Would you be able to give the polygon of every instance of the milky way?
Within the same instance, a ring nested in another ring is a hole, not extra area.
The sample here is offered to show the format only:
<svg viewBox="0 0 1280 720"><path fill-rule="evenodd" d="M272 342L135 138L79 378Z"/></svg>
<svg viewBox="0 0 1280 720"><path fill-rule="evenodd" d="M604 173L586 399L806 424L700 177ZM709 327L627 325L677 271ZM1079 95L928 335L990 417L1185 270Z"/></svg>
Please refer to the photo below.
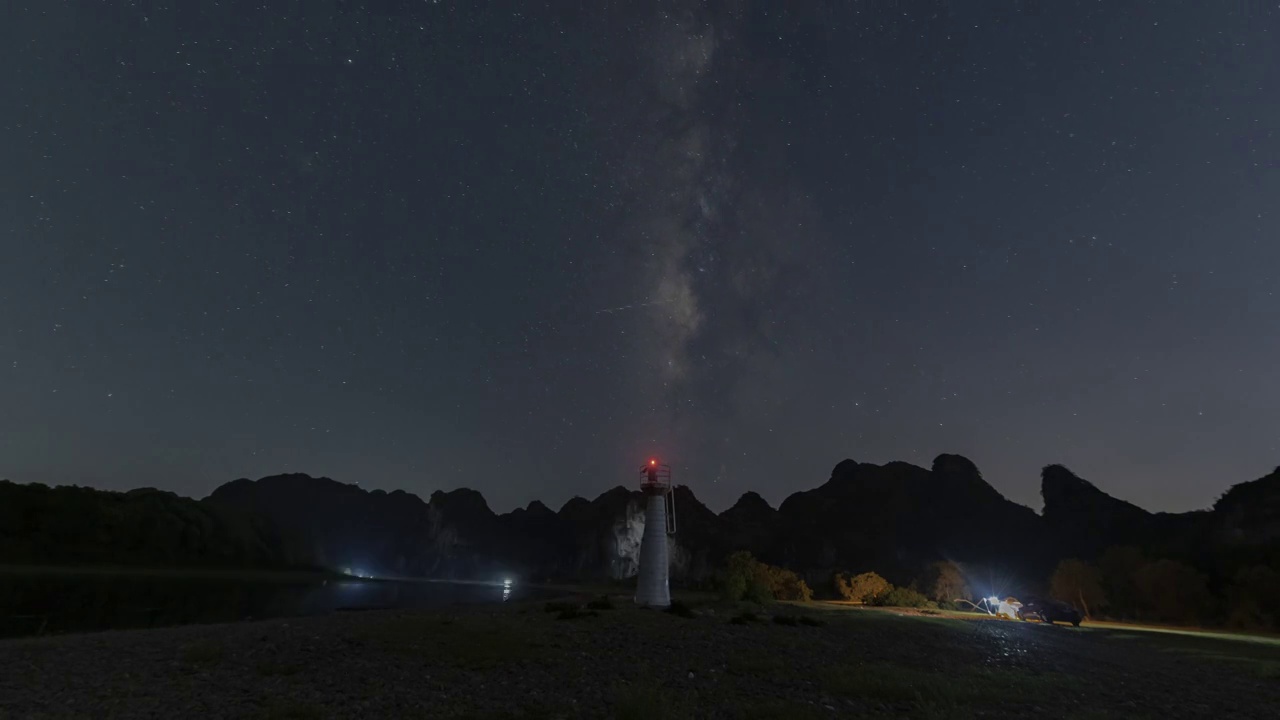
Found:
<svg viewBox="0 0 1280 720"><path fill-rule="evenodd" d="M539 497L551 505L632 481L637 461L658 453L714 509L752 488L773 502L823 481L838 460L929 462L942 451L966 455L1008 497L1037 507L1039 468L1060 462L1112 493L1158 511L1206 507L1230 484L1260 476L1280 462L1279 234L1280 54L1275 5L1142 2L677 2L532 6L525 2L260 3L234 0L217 4L27 3L5 16L6 78L0 101L0 477L121 489L148 484L199 497L232 478L295 471L418 493L470 485L503 510Z"/></svg>

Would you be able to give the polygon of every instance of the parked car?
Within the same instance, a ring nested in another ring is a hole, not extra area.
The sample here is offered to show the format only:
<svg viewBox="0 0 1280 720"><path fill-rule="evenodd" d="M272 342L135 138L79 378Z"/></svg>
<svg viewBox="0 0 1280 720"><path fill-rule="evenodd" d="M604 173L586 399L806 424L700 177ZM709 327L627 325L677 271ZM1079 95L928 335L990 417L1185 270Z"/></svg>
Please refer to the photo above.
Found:
<svg viewBox="0 0 1280 720"><path fill-rule="evenodd" d="M1019 617L1022 621L1035 620L1045 623L1068 622L1075 626L1079 626L1083 619L1079 611L1069 604L1054 599L1038 598L1027 598L1017 612Z"/></svg>

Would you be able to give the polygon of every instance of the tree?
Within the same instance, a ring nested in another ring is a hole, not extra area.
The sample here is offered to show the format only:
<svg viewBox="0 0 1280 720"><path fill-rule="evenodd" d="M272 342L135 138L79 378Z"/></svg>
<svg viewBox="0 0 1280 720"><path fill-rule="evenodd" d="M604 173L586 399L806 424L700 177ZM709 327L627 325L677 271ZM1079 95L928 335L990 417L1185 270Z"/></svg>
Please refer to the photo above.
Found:
<svg viewBox="0 0 1280 720"><path fill-rule="evenodd" d="M1101 575L1096 567L1077 559L1066 559L1059 563L1050 580L1050 593L1054 598L1077 606L1083 613L1086 618L1091 616L1090 608L1099 609L1106 605L1106 598L1102 585Z"/></svg>
<svg viewBox="0 0 1280 720"><path fill-rule="evenodd" d="M1111 616L1135 618L1139 612L1140 601L1135 579L1138 571L1148 562L1139 548L1130 546L1117 546L1106 549L1099 561L1099 570L1103 588L1109 604Z"/></svg>
<svg viewBox="0 0 1280 720"><path fill-rule="evenodd" d="M1227 622L1230 626L1245 629L1268 629L1276 627L1280 617L1280 574L1264 564L1238 570L1227 592Z"/></svg>
<svg viewBox="0 0 1280 720"><path fill-rule="evenodd" d="M917 582L918 586L925 596L939 603L950 602L956 599L969 597L969 589L962 573L956 564L948 561L939 561L928 566L922 576Z"/></svg>
<svg viewBox="0 0 1280 720"><path fill-rule="evenodd" d="M763 577L762 566L749 552L742 551L733 554L729 557L721 578L721 592L727 600L734 601L745 599L761 602L773 599L767 580Z"/></svg>
<svg viewBox="0 0 1280 720"><path fill-rule="evenodd" d="M1144 565L1133 577L1141 609L1148 617L1159 621L1186 624L1195 624L1202 618L1211 598L1207 589L1205 576L1194 569L1175 560L1161 559Z"/></svg>
<svg viewBox="0 0 1280 720"><path fill-rule="evenodd" d="M807 602L812 599L812 591L804 580L792 571L768 565L757 560L748 552L737 552L729 557L720 581L721 593L730 601L747 600L761 604L766 604L775 600L791 600Z"/></svg>
<svg viewBox="0 0 1280 720"><path fill-rule="evenodd" d="M763 565L768 575L769 588L773 596L779 600L807 602L812 600L812 591L805 581L794 572L787 569L767 565Z"/></svg>
<svg viewBox="0 0 1280 720"><path fill-rule="evenodd" d="M836 588L840 596L848 600L870 604L874 602L876 598L888 592L892 587L890 583L875 572L867 572L850 577L841 574L836 576Z"/></svg>

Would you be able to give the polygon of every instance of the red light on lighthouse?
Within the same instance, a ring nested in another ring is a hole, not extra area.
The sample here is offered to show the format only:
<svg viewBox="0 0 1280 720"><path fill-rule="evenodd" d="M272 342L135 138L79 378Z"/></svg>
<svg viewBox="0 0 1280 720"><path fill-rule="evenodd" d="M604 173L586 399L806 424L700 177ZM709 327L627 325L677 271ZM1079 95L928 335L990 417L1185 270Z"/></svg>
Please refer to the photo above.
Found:
<svg viewBox="0 0 1280 720"><path fill-rule="evenodd" d="M656 461L655 459L651 459L649 462L650 467L651 466L655 466L656 465Z"/></svg>

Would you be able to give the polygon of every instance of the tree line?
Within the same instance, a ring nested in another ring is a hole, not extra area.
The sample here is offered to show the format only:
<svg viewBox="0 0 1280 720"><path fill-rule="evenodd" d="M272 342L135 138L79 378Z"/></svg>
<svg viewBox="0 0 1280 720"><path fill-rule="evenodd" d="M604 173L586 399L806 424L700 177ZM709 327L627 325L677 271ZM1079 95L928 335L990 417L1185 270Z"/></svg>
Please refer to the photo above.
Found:
<svg viewBox="0 0 1280 720"><path fill-rule="evenodd" d="M1148 557L1139 547L1119 546L1106 550L1095 563L1077 559L1062 559L1052 574L1049 585L1051 596L1075 606L1087 617L1184 625L1219 625L1237 629L1262 630L1280 628L1280 573L1263 564L1241 567L1224 583L1215 589L1206 574L1179 560Z"/></svg>
<svg viewBox="0 0 1280 720"><path fill-rule="evenodd" d="M1215 589L1207 574L1179 560L1147 556L1139 547L1121 546L1107 549L1095 563L1073 558L1060 561L1048 580L1048 596L1076 607L1085 618L1195 626L1218 626L1246 630L1271 630L1280 628L1280 574L1264 563L1240 567L1228 581ZM871 605L958 609L957 600L978 601L978 595L972 589L960 564L942 561L930 564L921 575L906 586L895 586L875 572L836 573L831 580L835 597Z"/></svg>

